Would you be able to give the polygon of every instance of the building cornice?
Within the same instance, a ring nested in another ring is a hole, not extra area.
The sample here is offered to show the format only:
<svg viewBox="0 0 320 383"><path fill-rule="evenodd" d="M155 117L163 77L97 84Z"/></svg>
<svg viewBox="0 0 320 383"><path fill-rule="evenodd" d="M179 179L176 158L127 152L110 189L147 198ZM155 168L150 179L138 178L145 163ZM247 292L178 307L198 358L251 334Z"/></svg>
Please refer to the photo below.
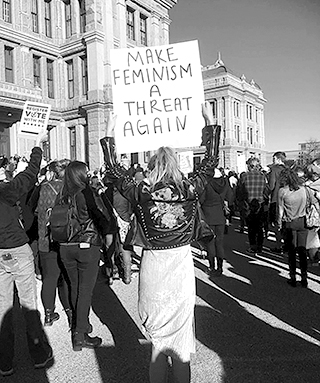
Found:
<svg viewBox="0 0 320 383"><path fill-rule="evenodd" d="M155 3L168 10L171 9L177 4L178 0L155 0Z"/></svg>

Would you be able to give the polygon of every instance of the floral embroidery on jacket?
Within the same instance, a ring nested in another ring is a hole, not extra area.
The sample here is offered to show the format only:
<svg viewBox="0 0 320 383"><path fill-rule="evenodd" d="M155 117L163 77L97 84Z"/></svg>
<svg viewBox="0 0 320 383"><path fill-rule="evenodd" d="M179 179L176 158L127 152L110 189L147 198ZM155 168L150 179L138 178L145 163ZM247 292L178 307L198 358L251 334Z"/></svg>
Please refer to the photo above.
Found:
<svg viewBox="0 0 320 383"><path fill-rule="evenodd" d="M179 199L179 195L175 191L172 186L166 186L162 188L155 191L151 194L153 199L155 199L154 205L150 210L151 217L155 222L156 227L165 229L168 228L173 228L178 226L186 220L184 208L180 204L176 203L169 203L172 201L176 201Z"/></svg>

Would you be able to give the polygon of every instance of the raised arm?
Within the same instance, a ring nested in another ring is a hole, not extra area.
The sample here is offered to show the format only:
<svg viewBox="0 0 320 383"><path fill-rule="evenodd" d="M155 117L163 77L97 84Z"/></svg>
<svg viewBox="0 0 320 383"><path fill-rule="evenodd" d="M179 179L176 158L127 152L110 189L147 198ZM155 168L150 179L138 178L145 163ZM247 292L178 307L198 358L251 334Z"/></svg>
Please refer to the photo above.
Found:
<svg viewBox="0 0 320 383"><path fill-rule="evenodd" d="M42 157L42 150L39 146L35 146L32 150L29 163L26 169L15 176L11 181L7 183L3 183L1 189L1 200L10 205L14 205L23 195L29 191L36 181L36 178L40 168ZM40 132L37 137L36 145L40 145L47 137L46 132Z"/></svg>

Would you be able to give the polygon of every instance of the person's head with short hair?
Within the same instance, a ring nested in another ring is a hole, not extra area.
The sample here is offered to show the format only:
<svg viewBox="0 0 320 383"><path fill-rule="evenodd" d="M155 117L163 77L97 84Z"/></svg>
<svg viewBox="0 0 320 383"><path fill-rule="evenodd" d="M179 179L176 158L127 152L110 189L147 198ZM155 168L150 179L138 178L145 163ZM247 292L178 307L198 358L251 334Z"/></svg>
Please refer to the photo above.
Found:
<svg viewBox="0 0 320 383"><path fill-rule="evenodd" d="M259 159L255 157L252 157L248 159L246 163L249 171L259 171L261 170L261 166L260 161Z"/></svg>
<svg viewBox="0 0 320 383"><path fill-rule="evenodd" d="M284 164L284 163L286 160L286 154L284 152L278 151L273 154L273 163L276 164Z"/></svg>

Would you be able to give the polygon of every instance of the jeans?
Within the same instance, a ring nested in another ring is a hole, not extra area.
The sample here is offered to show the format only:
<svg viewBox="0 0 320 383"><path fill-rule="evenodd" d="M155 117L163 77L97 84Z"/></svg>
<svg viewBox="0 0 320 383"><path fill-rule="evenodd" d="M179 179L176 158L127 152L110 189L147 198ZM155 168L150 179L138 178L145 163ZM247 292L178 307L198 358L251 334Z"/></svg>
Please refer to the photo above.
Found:
<svg viewBox="0 0 320 383"><path fill-rule="evenodd" d="M285 223L285 227L284 231L285 235L285 245L288 252L288 262L289 268L290 278L294 280L296 279L296 253L298 253L299 258L299 262L301 274L301 279L306 281L307 275L307 266L308 266L306 245L308 230L304 226L304 219L303 217L296 220L297 222L301 221L301 226L294 229L288 226L291 224Z"/></svg>
<svg viewBox="0 0 320 383"><path fill-rule="evenodd" d="M96 281L99 269L100 251L100 247L91 245L90 248L80 248L78 244L70 245L60 245L60 253L61 259L66 269L70 283L72 309L75 316L75 331L81 333L86 333L89 325L89 316L93 291Z"/></svg>
<svg viewBox="0 0 320 383"><path fill-rule="evenodd" d="M263 207L261 207L259 211L255 213L250 212L247 218L248 233L248 237L250 246L251 249L257 251L261 251L262 249L264 237L263 233L264 219L264 214Z"/></svg>
<svg viewBox="0 0 320 383"><path fill-rule="evenodd" d="M67 278L66 271L63 265L59 255L57 252L52 250L48 252L39 252L40 256L40 264L42 279L42 284L41 297L43 305L45 310L54 310L55 306L56 292L58 286L58 292L61 303L64 309L70 309L69 298L69 290L68 285L66 280Z"/></svg>
<svg viewBox="0 0 320 383"><path fill-rule="evenodd" d="M217 260L217 270L222 269L222 265L224 257L224 247L223 243L224 237L224 233L225 225L223 224L221 225L210 225L210 227L213 231L215 235L215 239L214 237L207 245L207 249L209 264L212 269L215 269L215 257Z"/></svg>
<svg viewBox="0 0 320 383"><path fill-rule="evenodd" d="M26 322L26 326L27 338L30 355L36 363L43 361L48 355L50 348L41 324L40 317L37 307L37 295L35 274L33 253L29 245L27 244L16 248L6 249L0 249L0 369L9 369L12 365L14 354L14 337L13 316L14 294L14 284L16 287L20 304L23 310ZM10 254L10 256L5 255Z"/></svg>

